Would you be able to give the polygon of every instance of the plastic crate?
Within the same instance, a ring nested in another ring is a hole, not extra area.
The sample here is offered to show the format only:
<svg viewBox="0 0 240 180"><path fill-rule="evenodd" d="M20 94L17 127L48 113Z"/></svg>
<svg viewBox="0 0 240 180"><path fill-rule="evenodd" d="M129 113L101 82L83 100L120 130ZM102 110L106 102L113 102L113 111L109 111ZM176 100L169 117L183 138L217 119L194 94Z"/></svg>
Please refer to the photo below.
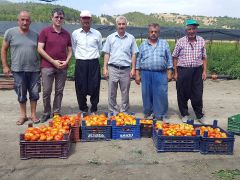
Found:
<svg viewBox="0 0 240 180"><path fill-rule="evenodd" d="M152 124L142 124L141 122L140 127L140 129L141 137L145 137L150 138L152 137Z"/></svg>
<svg viewBox="0 0 240 180"><path fill-rule="evenodd" d="M82 122L81 131L81 141L96 141L107 140L111 140L111 123L109 119L107 122L107 126L86 126L86 121L83 120Z"/></svg>
<svg viewBox="0 0 240 180"><path fill-rule="evenodd" d="M152 138L156 148L157 153L158 152L199 152L200 148L200 131L197 131L197 136L166 136L162 135L162 130L159 130L157 131L154 126L153 129L153 136Z"/></svg>
<svg viewBox="0 0 240 180"><path fill-rule="evenodd" d="M232 116L228 118L228 131L234 133L238 135L240 135L240 114L239 114Z"/></svg>
<svg viewBox="0 0 240 180"><path fill-rule="evenodd" d="M228 137L226 138L210 138L208 137L208 133L206 130L201 138L200 143L200 152L203 154L223 154L232 155L233 153L234 147L234 143L235 139L233 134L228 132L217 126L217 120L213 120L213 125L203 125L206 126L210 126L214 128L219 128L221 132L222 132L226 133Z"/></svg>
<svg viewBox="0 0 240 180"><path fill-rule="evenodd" d="M71 143L71 139L70 139L72 131L70 129L70 133L64 135L64 140L58 141L25 141L24 138L24 134L20 134L20 157L23 161L24 160L32 158L68 158L68 157L70 153Z"/></svg>
<svg viewBox="0 0 240 180"><path fill-rule="evenodd" d="M80 140L80 126L77 122L74 126L71 126L72 133L71 134L71 141L74 142L79 142Z"/></svg>
<svg viewBox="0 0 240 180"><path fill-rule="evenodd" d="M112 139L117 140L117 139L126 140L136 139L140 138L140 119L137 118L136 121L136 125L130 125L120 126L116 126L116 122L114 119L112 122Z"/></svg>

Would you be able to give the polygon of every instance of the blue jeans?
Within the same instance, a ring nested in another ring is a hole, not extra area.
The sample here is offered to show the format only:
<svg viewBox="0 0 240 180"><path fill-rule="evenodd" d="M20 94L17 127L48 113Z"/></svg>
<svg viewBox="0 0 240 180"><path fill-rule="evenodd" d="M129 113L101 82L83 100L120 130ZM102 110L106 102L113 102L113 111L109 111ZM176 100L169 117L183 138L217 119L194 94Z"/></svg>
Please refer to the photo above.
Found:
<svg viewBox="0 0 240 180"><path fill-rule="evenodd" d="M150 71L142 70L141 73L142 92L143 106L143 112L145 115L149 115L154 114L155 118L161 118L165 116L168 110L168 86L167 75L166 71Z"/></svg>
<svg viewBox="0 0 240 180"><path fill-rule="evenodd" d="M40 78L40 72L13 72L14 82L14 88L16 93L18 97L18 101L21 103L25 103L27 100L27 92L28 90L30 102L31 101L37 101L39 98L39 93L41 89Z"/></svg>

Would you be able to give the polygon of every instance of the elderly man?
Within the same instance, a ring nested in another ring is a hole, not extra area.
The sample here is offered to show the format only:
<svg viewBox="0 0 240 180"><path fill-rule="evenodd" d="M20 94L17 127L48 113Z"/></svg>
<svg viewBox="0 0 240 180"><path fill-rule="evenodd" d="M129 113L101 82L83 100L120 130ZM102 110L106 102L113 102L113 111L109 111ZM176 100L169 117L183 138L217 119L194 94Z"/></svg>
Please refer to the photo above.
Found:
<svg viewBox="0 0 240 180"><path fill-rule="evenodd" d="M67 68L70 61L71 55L72 57L71 39L70 35L67 31L62 28L64 21L64 12L61 8L56 8L52 10L51 19L52 17L52 24L41 31L39 36L38 51L42 58L41 65L42 80L43 90L43 99L44 111L41 118L41 122L45 122L50 118L51 114L56 115L61 115L61 106L63 95L63 91L65 86L65 82L67 77ZM53 111L51 108L51 99L52 87L55 79L55 93L53 103Z"/></svg>
<svg viewBox="0 0 240 180"><path fill-rule="evenodd" d="M168 83L172 78L172 70L173 66L171 54L168 44L166 40L159 39L160 33L160 27L157 23L153 23L148 25L148 39L141 44L139 48L139 53L137 58L136 69L136 76L135 81L138 85L142 81L142 91L143 107L143 111L145 115L144 117L148 119L151 118L151 114L155 120L163 120L166 116L168 109ZM141 73L141 79L140 76L140 71Z"/></svg>
<svg viewBox="0 0 240 180"><path fill-rule="evenodd" d="M92 16L90 12L85 10L80 13L81 28L76 30L72 34L72 39L73 51L76 59L75 74L75 86L77 98L78 103L80 111L86 113L88 112L87 99L87 95L90 95L91 108L90 110L91 114L95 114L97 111L97 106L99 102L100 84L101 77L100 70L100 66L99 62L100 52L102 48L102 37L99 31L95 30L96 29L91 28Z"/></svg>
<svg viewBox="0 0 240 180"><path fill-rule="evenodd" d="M186 35L178 40L175 48L172 55L174 62L174 79L176 80L177 94L178 105L180 112L182 116L182 121L185 122L189 118L188 105L187 105L189 98L190 100L197 119L200 123L204 123L205 119L204 120L204 115L202 110L203 108L203 99L202 101L203 93L203 80L206 80L207 62L207 58L205 46L205 42L203 38L197 35L197 29L199 25L196 20L186 20Z"/></svg>
<svg viewBox="0 0 240 180"><path fill-rule="evenodd" d="M108 103L109 111L116 113L120 111L121 112L128 112L129 108L129 99L130 79L135 75L136 53L138 53L138 48L134 37L130 34L126 32L127 23L127 19L123 16L118 16L116 19L116 27L117 31L107 37L106 42L103 48L103 52L105 53L104 58L104 77L109 78L108 83ZM120 87L122 98L122 103L120 109L118 108L116 100L118 84L120 85Z"/></svg>
<svg viewBox="0 0 240 180"><path fill-rule="evenodd" d="M39 99L40 85L40 74L39 61L37 52L37 48L38 34L29 29L31 22L30 14L26 11L21 11L18 16L18 26L7 30L5 33L1 51L1 56L3 68L3 73L8 77L10 73L10 69L7 63L7 55L8 49L10 49L11 55L11 70L14 78L15 90L18 97L20 108L20 117L18 121L17 120L17 125L21 125L28 120L26 111L27 91L29 94L31 113L31 119L34 123L38 123L40 121L36 116L36 112L37 100Z"/></svg>

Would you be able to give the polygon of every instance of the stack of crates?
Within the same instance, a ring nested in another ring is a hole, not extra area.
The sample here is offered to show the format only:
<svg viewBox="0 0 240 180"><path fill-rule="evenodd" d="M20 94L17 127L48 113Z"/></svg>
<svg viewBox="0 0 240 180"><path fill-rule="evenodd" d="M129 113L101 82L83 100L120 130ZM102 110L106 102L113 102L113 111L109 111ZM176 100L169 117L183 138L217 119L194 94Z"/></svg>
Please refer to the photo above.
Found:
<svg viewBox="0 0 240 180"><path fill-rule="evenodd" d="M228 118L228 131L234 133L238 135L240 135L240 114L239 114L232 116Z"/></svg>

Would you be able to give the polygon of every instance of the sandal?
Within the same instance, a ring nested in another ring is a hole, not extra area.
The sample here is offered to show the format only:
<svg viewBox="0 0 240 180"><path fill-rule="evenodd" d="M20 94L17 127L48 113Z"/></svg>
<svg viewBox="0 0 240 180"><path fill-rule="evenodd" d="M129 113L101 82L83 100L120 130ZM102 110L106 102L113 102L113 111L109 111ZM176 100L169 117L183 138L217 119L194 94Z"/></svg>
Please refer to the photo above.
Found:
<svg viewBox="0 0 240 180"><path fill-rule="evenodd" d="M35 124L37 124L41 121L37 118L33 118L35 119L32 118L29 118L29 120L30 120Z"/></svg>
<svg viewBox="0 0 240 180"><path fill-rule="evenodd" d="M23 125L27 120L28 122L28 118L27 117L23 118L23 116L21 119L20 117L16 123L18 125Z"/></svg>

